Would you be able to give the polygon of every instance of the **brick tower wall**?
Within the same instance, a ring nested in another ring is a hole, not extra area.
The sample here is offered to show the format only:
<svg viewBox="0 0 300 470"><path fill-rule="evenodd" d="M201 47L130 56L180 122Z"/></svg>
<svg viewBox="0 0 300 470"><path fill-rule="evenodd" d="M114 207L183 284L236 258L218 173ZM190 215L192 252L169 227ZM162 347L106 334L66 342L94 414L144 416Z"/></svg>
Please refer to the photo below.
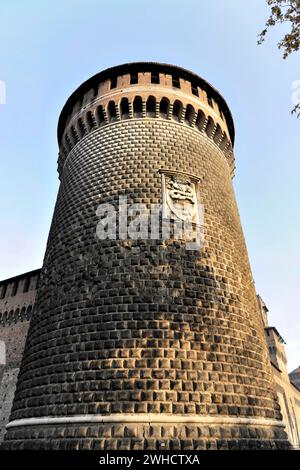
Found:
<svg viewBox="0 0 300 470"><path fill-rule="evenodd" d="M198 116L207 109L201 93L196 97L184 90L175 90L162 80L169 75L167 70L157 85L155 114L147 113L147 96L152 95L155 85L140 83L124 89L124 76L116 82L121 86L111 91L102 82L102 112L94 97L89 106L84 99L72 112L62 138L59 165L61 182L44 261L35 311L31 324L4 448L101 449L207 449L286 448L287 442L275 393L262 324L231 180L234 167L228 116L225 120L215 102L209 116L216 115L212 125L208 115L200 122ZM107 202L117 205L120 194L128 197L128 203L162 203L161 169L174 170L199 177L199 198L204 207L205 238L202 250L187 250L183 240L99 240L96 236L98 204ZM143 105L140 117L132 102L137 95L142 97ZM125 96L130 100L129 116L120 107L120 100ZM163 93L169 100L166 114L159 108ZM195 113L187 114L188 101L195 105L196 99L199 107ZM182 98L178 116L173 114L174 100ZM109 104L115 92L115 112ZM220 97L219 104L227 109Z"/></svg>

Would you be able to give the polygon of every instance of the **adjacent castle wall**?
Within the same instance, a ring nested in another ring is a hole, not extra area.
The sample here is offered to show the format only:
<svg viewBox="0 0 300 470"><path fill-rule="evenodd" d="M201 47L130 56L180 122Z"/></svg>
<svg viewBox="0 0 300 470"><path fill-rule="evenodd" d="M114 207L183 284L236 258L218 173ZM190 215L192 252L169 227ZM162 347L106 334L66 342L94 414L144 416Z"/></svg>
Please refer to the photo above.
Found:
<svg viewBox="0 0 300 470"><path fill-rule="evenodd" d="M265 329L265 336L269 352L270 362L271 362L275 385L283 418L288 436L290 442L294 448L300 448L300 390L291 382L291 378L287 370L287 359L285 349L285 341L275 327L269 326L268 319L268 309L262 298L258 295L258 303L261 313Z"/></svg>
<svg viewBox="0 0 300 470"><path fill-rule="evenodd" d="M25 273L18 277L20 281L20 287L17 296L11 296L11 290L14 280L9 280L0 282L0 292L5 284L10 284L6 297L0 300L1 309L0 314L1 321L0 326L0 342L0 357L3 358L3 345L4 345L5 356L4 360L0 359L0 442L2 441L5 433L5 427L8 422L12 404L25 342L29 325L30 310L31 304L33 309L36 293L36 286L40 271L38 269L33 275L30 273ZM289 440L294 448L300 448L300 390L295 387L291 382L291 374L287 374L286 368L287 360L281 355L285 354L281 336L275 328L269 327L267 314L268 310L262 299L258 295L258 300L265 328L266 338L279 401L283 418L289 438ZM14 321L11 311L11 320L8 315L6 322L3 319L3 314L8 310L17 311L18 307L23 313L18 321ZM33 279L27 294L23 292L25 281L29 279ZM277 345L279 346L280 358L275 359L277 354ZM280 362L281 368L278 367Z"/></svg>
<svg viewBox="0 0 300 470"><path fill-rule="evenodd" d="M286 370L278 369L273 363L272 366L276 385L276 389L278 396L282 414L289 440L294 448L300 449L300 392L290 381Z"/></svg>
<svg viewBox="0 0 300 470"><path fill-rule="evenodd" d="M32 311L34 305L40 269L0 282L0 443L3 439L6 425L9 419L12 404L18 375L22 357Z"/></svg>
<svg viewBox="0 0 300 470"><path fill-rule="evenodd" d="M61 115L58 131L60 150L58 166L61 184L48 242L37 300L24 355L12 412L3 448L27 449L225 449L284 448L288 446L275 389L275 381L268 354L231 180L234 173L233 141L234 131L230 111L221 95L200 77L174 66L142 63L128 64L104 71L86 82L70 97ZM162 202L164 189L161 176L163 170L199 178L199 197L205 208L205 246L200 252L187 252L184 240L95 240L97 205L103 202L117 204L120 193L130 201L149 205ZM29 314L35 295L11 279L1 290L5 303L1 318L3 323L1 333L8 351L8 360L2 367L3 424L7 421L27 331ZM283 418L289 419L283 408Z"/></svg>
<svg viewBox="0 0 300 470"><path fill-rule="evenodd" d="M97 87L94 79L89 80L67 103L59 127L60 155L59 159L60 187L41 274L39 291L25 349L11 416L3 448L18 449L138 449L213 449L286 448L288 444L275 391L247 253L232 185L234 162L232 148L234 133L230 111L220 94L201 78L178 67L143 63L118 67L99 74ZM178 185L189 186L193 177L198 180L197 196L204 207L205 244L200 250L187 251L185 237L129 240L127 236L115 239L97 240L97 205L104 203L117 204L120 195L128 197L128 203L157 204L162 204L166 188L161 176L170 171ZM92 87L95 93L93 99L89 94Z"/></svg>

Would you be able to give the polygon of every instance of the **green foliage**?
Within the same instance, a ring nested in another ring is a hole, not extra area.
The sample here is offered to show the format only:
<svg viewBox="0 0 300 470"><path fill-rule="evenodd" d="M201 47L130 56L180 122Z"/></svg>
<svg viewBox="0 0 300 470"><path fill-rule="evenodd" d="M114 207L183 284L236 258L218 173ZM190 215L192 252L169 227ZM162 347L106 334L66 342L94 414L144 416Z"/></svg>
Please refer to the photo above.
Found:
<svg viewBox="0 0 300 470"><path fill-rule="evenodd" d="M293 52L299 50L300 46L300 0L266 0L271 8L271 13L266 23L265 28L259 35L258 45L264 42L269 27L282 23L290 23L291 28L289 32L284 35L284 36L278 44L278 48L283 50L283 58L285 59Z"/></svg>
<svg viewBox="0 0 300 470"><path fill-rule="evenodd" d="M284 35L284 37L278 42L278 48L283 50L283 58L286 59L291 53L300 50L300 0L266 0L271 9L271 13L266 23L265 27L259 35L258 44L262 44L265 40L269 27L279 24L287 23L290 24L290 31ZM291 113L296 115L299 119L300 115L300 103L296 104Z"/></svg>

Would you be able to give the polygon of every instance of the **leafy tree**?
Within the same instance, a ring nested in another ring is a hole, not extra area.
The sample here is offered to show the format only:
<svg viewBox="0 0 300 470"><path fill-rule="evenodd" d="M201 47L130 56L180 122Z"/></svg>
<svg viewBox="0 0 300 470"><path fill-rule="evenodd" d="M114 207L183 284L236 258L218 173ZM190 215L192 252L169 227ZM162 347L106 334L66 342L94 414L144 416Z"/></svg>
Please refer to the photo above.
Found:
<svg viewBox="0 0 300 470"><path fill-rule="evenodd" d="M291 53L300 50L300 0L266 0L271 9L271 13L266 23L265 27L259 35L258 44L262 44L264 41L269 28L278 24L284 24L286 23L290 25L290 31L284 35L284 37L278 42L278 48L283 50L283 58L286 59ZM296 114L300 118L300 102L292 109L292 114Z"/></svg>

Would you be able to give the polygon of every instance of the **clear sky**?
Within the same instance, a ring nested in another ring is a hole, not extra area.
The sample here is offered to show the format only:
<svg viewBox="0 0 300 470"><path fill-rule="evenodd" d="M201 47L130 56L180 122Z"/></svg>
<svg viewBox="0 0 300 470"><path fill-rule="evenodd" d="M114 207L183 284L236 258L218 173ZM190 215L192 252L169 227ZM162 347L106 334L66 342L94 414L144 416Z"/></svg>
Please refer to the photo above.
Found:
<svg viewBox="0 0 300 470"><path fill-rule="evenodd" d="M276 45L284 30L277 28L269 34L265 45L257 46L257 34L263 28L269 9L263 0L113 0L0 0L0 79L6 84L6 104L0 105L0 194L0 280L41 266L58 187L56 168L57 153L56 128L59 113L66 99L82 82L102 69L121 63L135 61L159 61L177 64L198 73L220 90L232 110L236 129L236 173L234 184L257 290L270 308L270 324L276 326L286 341L290 370L300 365L300 256L299 243L300 225L299 208L300 192L299 175L300 121L290 115L293 82L300 79L299 52L284 61Z"/></svg>

